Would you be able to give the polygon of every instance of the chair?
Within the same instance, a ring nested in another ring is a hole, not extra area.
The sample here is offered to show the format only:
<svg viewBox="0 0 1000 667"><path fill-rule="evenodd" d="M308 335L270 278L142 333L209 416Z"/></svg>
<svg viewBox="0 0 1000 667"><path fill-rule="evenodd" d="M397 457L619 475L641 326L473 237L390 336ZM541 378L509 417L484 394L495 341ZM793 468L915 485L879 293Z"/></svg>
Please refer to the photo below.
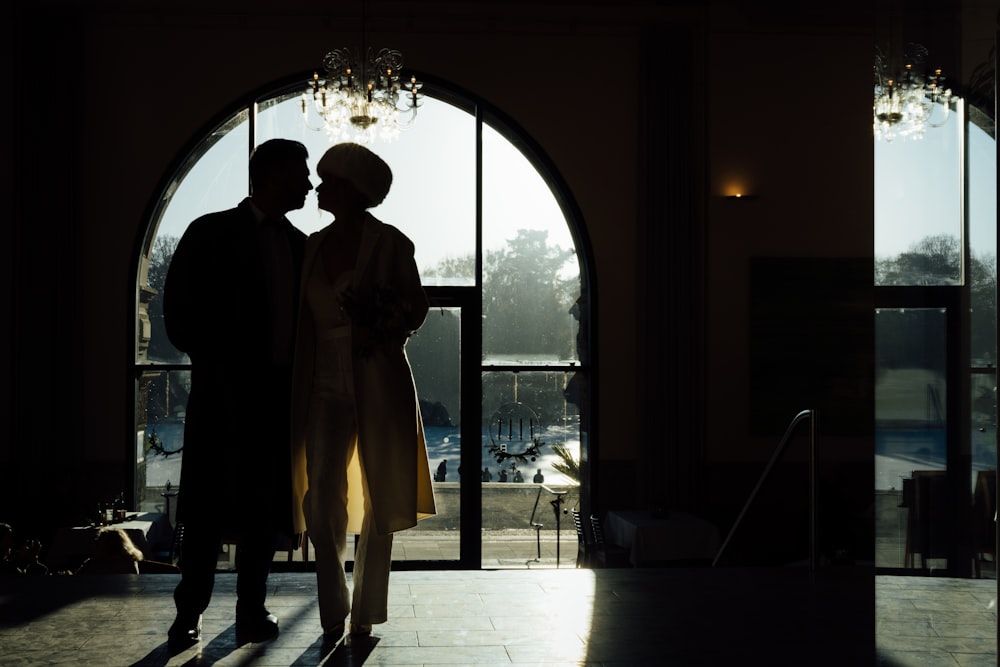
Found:
<svg viewBox="0 0 1000 667"><path fill-rule="evenodd" d="M995 569L996 555L996 470L980 470L977 474L973 505L973 521L976 543L975 573L977 578L982 578L982 562L992 562Z"/></svg>
<svg viewBox="0 0 1000 667"><path fill-rule="evenodd" d="M587 538L579 509L575 507L571 509L578 542L578 551L576 563L576 568L587 567L591 567L594 554L593 544Z"/></svg>
<svg viewBox="0 0 1000 667"><path fill-rule="evenodd" d="M533 562L541 562L540 532L543 527L543 524L535 521L535 519L543 487L539 485L538 489L529 521L529 525L536 530L536 538L537 554L535 558L526 561L526 566Z"/></svg>
<svg viewBox="0 0 1000 667"><path fill-rule="evenodd" d="M145 555L154 562L170 565L176 565L179 560L183 538L184 524L176 524L171 531L171 535L169 545L164 541L158 544L158 548L152 550Z"/></svg>
<svg viewBox="0 0 1000 667"><path fill-rule="evenodd" d="M169 564L177 564L180 560L183 542L184 527L184 523L177 523L174 528L170 551L168 556Z"/></svg>
<svg viewBox="0 0 1000 667"><path fill-rule="evenodd" d="M915 555L920 553L920 567L926 569L930 559L946 558L948 545L947 534L949 525L952 520L948 513L947 472L942 470L917 470L912 472L912 479L908 489L904 482L904 506L908 507L907 536L904 557L904 567L916 567Z"/></svg>
<svg viewBox="0 0 1000 667"><path fill-rule="evenodd" d="M594 549L599 567L625 567L629 565L629 552L625 549L616 545L605 543L602 526L599 516L591 514L590 518L591 527L594 543Z"/></svg>
<svg viewBox="0 0 1000 667"><path fill-rule="evenodd" d="M304 529L302 533L298 533L293 536L283 535L283 534L278 537L276 548L276 552L286 552L287 556L287 562L293 562L295 552L301 550L303 562L309 562L309 542L307 533Z"/></svg>

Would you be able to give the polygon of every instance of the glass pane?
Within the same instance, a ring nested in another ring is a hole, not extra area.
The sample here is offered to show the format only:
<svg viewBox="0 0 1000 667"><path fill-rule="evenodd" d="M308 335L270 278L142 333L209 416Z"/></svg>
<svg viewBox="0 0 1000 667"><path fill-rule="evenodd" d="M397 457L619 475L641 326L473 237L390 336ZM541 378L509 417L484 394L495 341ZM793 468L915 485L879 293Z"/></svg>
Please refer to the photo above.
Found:
<svg viewBox="0 0 1000 667"><path fill-rule="evenodd" d="M972 486L970 490L974 492L980 471L996 471L996 373L995 369L982 369L977 372L973 372L970 379L971 385L972 412L971 416L972 426L970 430L972 439Z"/></svg>
<svg viewBox="0 0 1000 667"><path fill-rule="evenodd" d="M156 234L180 237L191 221L204 214L228 209L237 205L249 192L248 168L249 126L247 112L241 111L208 137L193 151L179 171L176 182L168 187L164 199L165 207L156 227Z"/></svg>
<svg viewBox="0 0 1000 667"><path fill-rule="evenodd" d="M959 104L959 111L952 113L941 127L928 129L921 140L874 141L875 194L874 223L875 285L952 285L961 283L961 246L963 237L962 188L962 133L964 124Z"/></svg>
<svg viewBox="0 0 1000 667"><path fill-rule="evenodd" d="M483 359L491 363L536 363L544 361L577 359L576 338L578 324L571 310L580 295L580 270L569 228L556 199L540 174L514 145L488 126L483 127Z"/></svg>
<svg viewBox="0 0 1000 667"><path fill-rule="evenodd" d="M488 372L483 374L482 499L483 567L521 567L534 562L554 565L575 564L576 548L575 529L566 511L579 504L580 421L577 406L565 399L571 374L563 372Z"/></svg>
<svg viewBox="0 0 1000 667"><path fill-rule="evenodd" d="M970 261L970 338L971 402L973 525L978 576L996 578L995 556L996 552L995 512L996 504L997 383L996 366L997 276L996 253L997 247L996 140L971 121L968 132L968 197Z"/></svg>
<svg viewBox="0 0 1000 667"><path fill-rule="evenodd" d="M946 466L946 393L945 374L946 312L942 309L882 309L876 311L875 479L876 513L876 567L946 567L945 554L948 544L940 537L947 507L944 487Z"/></svg>
<svg viewBox="0 0 1000 667"><path fill-rule="evenodd" d="M161 234L154 239L151 253L142 260L147 269L146 283L140 291L140 302L138 312L140 323L138 328L137 361L141 363L190 363L187 354L180 351L172 344L167 335L163 313L163 299L162 295L168 269L180 237L169 234Z"/></svg>
<svg viewBox="0 0 1000 667"><path fill-rule="evenodd" d="M185 417L191 378L191 371L142 371L139 378L136 433L137 461L137 510L169 513L173 521L176 508L176 495L181 483L181 467Z"/></svg>
<svg viewBox="0 0 1000 667"><path fill-rule="evenodd" d="M461 404L460 349L461 311L457 308L436 308L431 310L422 326L408 342L406 348L419 398L434 486L437 515L419 522L416 528L396 533L393 542L393 560L455 560L459 559L460 521Z"/></svg>
<svg viewBox="0 0 1000 667"><path fill-rule="evenodd" d="M377 140L368 146L393 169L393 184L384 202L372 210L375 217L402 230L415 244L417 262L424 285L474 285L475 223L475 116L444 101L426 97L415 122L394 141ZM320 183L314 166L331 144L325 132L310 129L303 120L300 93L262 103L258 116L257 143L277 137L299 140L308 147L314 186ZM309 234L332 222L331 214L317 209L315 195L311 193L304 207L287 215L293 224Z"/></svg>
<svg viewBox="0 0 1000 667"><path fill-rule="evenodd" d="M996 367L996 319L997 273L996 258L997 246L996 141L974 123L969 123L969 156L968 201L970 257L971 353L972 367Z"/></svg>
<svg viewBox="0 0 1000 667"><path fill-rule="evenodd" d="M154 231L148 252L140 259L140 294L137 354L137 362L186 363L187 357L174 348L167 338L163 322L161 294L169 263L177 243L189 224L202 214L234 208L248 193L248 156L249 128L246 112L236 115L202 142L192 153L179 170L175 180L168 186L162 203L161 214L153 226Z"/></svg>

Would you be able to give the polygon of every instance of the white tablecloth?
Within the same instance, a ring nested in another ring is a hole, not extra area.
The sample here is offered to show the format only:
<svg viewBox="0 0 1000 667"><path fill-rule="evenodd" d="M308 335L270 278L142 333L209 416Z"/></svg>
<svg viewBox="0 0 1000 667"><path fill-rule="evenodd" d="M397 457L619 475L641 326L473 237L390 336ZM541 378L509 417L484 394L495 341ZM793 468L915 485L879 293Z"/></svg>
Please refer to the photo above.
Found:
<svg viewBox="0 0 1000 667"><path fill-rule="evenodd" d="M649 511L633 510L614 510L608 512L603 523L605 540L630 551L630 561L633 566L673 561L710 560L714 558L720 546L719 532L713 524L684 512L672 510L662 518L652 516Z"/></svg>

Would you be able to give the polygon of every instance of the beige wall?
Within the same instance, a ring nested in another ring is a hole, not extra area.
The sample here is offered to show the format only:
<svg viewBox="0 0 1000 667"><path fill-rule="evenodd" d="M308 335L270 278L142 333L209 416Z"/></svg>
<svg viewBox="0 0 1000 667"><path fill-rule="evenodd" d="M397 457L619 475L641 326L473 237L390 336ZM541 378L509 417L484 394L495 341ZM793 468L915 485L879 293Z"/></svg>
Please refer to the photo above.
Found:
<svg viewBox="0 0 1000 667"><path fill-rule="evenodd" d="M804 33L779 30L713 33L710 43L708 217L707 221L708 403L727 417L708 421L708 455L711 460L767 460L779 437L754 439L747 436L750 341L747 336L749 259L756 257L798 257L863 258L872 256L873 219L871 105L871 35L862 30L812 28ZM737 188L759 197L754 201L733 201L724 198ZM816 407L809 405L788 405L788 422L801 409ZM845 453L843 442L825 449L834 456ZM803 449L792 449L789 456L802 456ZM810 361L789 359L791 365Z"/></svg>

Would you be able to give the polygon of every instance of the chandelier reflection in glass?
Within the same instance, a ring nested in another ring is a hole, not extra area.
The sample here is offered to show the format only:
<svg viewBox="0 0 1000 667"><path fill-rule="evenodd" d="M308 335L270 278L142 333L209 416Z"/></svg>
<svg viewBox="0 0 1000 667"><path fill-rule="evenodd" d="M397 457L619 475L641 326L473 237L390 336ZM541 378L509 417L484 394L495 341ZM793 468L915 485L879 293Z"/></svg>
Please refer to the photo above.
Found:
<svg viewBox="0 0 1000 667"><path fill-rule="evenodd" d="M376 53L371 48L365 49L365 59L361 60L347 48L329 51L322 61L326 76L315 73L302 97L302 113L307 126L315 130L326 130L331 142L350 141L368 144L376 139L391 140L397 138L400 132L413 124L423 96L420 92L422 85L414 76L401 83L402 54L398 51L383 48Z"/></svg>
<svg viewBox="0 0 1000 667"><path fill-rule="evenodd" d="M928 75L926 71L927 49L920 44L909 44L904 52L902 66L895 65L876 47L874 74L873 128L876 139L890 142L897 138L908 139L921 139L927 127L939 127L948 120L952 99L952 91L944 86L944 77L941 69L935 69Z"/></svg>

